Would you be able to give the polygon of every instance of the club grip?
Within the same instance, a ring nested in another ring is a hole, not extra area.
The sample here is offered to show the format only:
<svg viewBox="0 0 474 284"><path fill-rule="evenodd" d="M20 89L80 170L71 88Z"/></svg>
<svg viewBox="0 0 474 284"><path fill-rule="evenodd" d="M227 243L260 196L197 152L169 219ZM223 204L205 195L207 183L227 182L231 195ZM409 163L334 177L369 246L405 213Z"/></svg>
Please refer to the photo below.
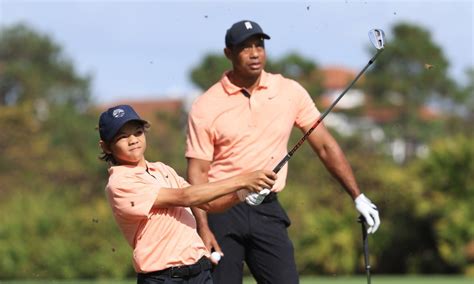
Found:
<svg viewBox="0 0 474 284"><path fill-rule="evenodd" d="M287 154L277 165L273 170L274 173L278 173L281 169L288 161L291 157L291 155Z"/></svg>

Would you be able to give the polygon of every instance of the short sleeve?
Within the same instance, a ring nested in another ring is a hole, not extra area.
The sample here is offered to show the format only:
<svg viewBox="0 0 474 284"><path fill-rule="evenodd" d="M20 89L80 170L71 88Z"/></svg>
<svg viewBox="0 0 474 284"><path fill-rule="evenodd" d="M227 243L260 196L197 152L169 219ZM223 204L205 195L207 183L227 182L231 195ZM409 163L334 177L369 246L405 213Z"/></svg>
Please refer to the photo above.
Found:
<svg viewBox="0 0 474 284"><path fill-rule="evenodd" d="M135 173L130 176L121 177L117 182L108 184L106 190L108 195L108 199L111 205L114 214L122 218L129 219L138 219L147 218L153 206L160 188L158 184L151 182L143 177L143 174Z"/></svg>
<svg viewBox="0 0 474 284"><path fill-rule="evenodd" d="M212 161L213 157L214 149L213 140L214 140L210 126L206 119L204 115L203 104L198 104L194 103L192 108L189 114L187 127L186 146L185 156L188 158L195 158L204 160L208 161Z"/></svg>
<svg viewBox="0 0 474 284"><path fill-rule="evenodd" d="M185 188L190 186L190 185L183 177L179 176L177 172L171 167L163 164L168 172L175 178L178 188Z"/></svg>

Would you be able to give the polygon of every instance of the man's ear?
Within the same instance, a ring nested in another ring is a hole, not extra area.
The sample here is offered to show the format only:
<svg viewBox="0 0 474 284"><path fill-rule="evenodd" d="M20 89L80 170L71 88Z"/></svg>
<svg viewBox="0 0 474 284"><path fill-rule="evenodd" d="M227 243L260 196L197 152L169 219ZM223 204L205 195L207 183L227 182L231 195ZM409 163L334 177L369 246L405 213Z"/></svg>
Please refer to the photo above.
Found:
<svg viewBox="0 0 474 284"><path fill-rule="evenodd" d="M100 139L99 144L101 148L105 154L112 154L112 150L111 152L109 145L105 142L102 139L101 141Z"/></svg>

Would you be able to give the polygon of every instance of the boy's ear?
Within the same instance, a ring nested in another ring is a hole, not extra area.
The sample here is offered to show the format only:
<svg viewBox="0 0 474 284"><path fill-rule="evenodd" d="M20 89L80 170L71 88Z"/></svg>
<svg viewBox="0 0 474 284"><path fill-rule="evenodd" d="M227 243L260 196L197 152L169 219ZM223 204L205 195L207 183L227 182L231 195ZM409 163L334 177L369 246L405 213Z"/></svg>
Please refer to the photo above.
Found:
<svg viewBox="0 0 474 284"><path fill-rule="evenodd" d="M227 59L231 60L232 56L232 51L231 49L226 47L225 49L224 47L224 53Z"/></svg>
<svg viewBox="0 0 474 284"><path fill-rule="evenodd" d="M104 153L108 154L112 154L112 150L111 152L109 145L105 142L102 139L101 141L100 139L99 144L102 149Z"/></svg>

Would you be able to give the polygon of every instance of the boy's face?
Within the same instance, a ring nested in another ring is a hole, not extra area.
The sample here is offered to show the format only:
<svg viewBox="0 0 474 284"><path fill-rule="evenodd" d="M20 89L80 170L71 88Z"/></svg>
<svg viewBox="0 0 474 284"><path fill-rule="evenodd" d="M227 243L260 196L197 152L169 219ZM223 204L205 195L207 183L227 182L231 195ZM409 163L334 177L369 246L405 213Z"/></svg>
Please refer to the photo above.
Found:
<svg viewBox="0 0 474 284"><path fill-rule="evenodd" d="M114 157L118 164L125 165L136 165L145 166L145 162L144 153L146 149L146 139L144 127L142 123L136 121L132 121L125 124L118 132L111 142L109 151Z"/></svg>

